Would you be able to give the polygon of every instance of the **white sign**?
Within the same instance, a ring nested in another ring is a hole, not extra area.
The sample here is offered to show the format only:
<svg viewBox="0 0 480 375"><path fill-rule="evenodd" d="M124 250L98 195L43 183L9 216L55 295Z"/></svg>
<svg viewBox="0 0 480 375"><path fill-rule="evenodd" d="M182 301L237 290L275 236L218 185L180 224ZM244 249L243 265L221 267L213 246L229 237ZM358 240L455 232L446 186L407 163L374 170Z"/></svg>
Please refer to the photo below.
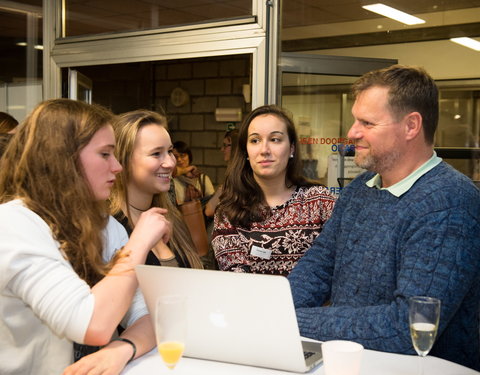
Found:
<svg viewBox="0 0 480 375"><path fill-rule="evenodd" d="M343 157L343 173L342 173L340 160L339 160L341 156L338 154L333 154L328 157L328 188L339 187L338 178L354 179L358 175L366 171L355 164L353 156L347 156ZM344 181L342 188L348 184L349 180Z"/></svg>

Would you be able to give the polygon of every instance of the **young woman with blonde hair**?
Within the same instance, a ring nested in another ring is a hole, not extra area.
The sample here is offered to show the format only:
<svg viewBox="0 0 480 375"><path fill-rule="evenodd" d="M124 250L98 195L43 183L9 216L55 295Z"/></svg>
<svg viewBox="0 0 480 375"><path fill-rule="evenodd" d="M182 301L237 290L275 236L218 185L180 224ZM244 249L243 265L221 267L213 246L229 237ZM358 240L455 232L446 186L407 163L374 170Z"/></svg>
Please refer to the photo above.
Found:
<svg viewBox="0 0 480 375"><path fill-rule="evenodd" d="M107 366L113 374L120 372L128 361L152 349L155 343L152 325L144 301L135 294L138 285L134 270L135 265L144 263L149 249L160 240L168 241L171 229L162 209L154 208L142 214L130 239L121 225L108 215L106 203L116 175L122 168L114 156L115 140L111 124L114 117L109 111L101 107L67 99L56 99L41 103L24 122L9 144L0 162L0 307L0 374L84 374L94 367ZM65 370L73 361L73 342L108 347L94 354L97 361L80 361ZM122 333L121 338L112 340L112 336L122 320L127 329Z"/></svg>
<svg viewBox="0 0 480 375"><path fill-rule="evenodd" d="M192 268L203 268L201 260L197 254L189 232L183 221L180 213L176 208L168 194L170 187L172 174L176 165L176 160L172 152L172 143L167 130L167 121L165 116L158 113L146 110L137 110L119 115L114 125L115 133L117 140L116 156L124 168L117 179L110 199L111 207L111 212L124 226L128 232L135 227L140 214L152 207L161 207L167 209L166 217L173 225L172 236L167 244L161 241L153 247L147 258L147 264Z"/></svg>

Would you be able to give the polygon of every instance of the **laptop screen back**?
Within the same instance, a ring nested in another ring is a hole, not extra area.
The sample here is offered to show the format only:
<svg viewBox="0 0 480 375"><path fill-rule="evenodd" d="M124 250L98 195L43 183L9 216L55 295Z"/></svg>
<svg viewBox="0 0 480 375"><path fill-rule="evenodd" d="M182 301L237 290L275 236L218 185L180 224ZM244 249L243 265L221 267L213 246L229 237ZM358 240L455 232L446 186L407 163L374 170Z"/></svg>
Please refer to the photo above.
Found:
<svg viewBox="0 0 480 375"><path fill-rule="evenodd" d="M281 276L276 276L234 273L226 272L140 265L136 267L137 276L149 310L153 318L155 302L161 295L183 295L187 297L187 336L184 356L301 372L307 371L306 367L289 284L287 279Z"/></svg>

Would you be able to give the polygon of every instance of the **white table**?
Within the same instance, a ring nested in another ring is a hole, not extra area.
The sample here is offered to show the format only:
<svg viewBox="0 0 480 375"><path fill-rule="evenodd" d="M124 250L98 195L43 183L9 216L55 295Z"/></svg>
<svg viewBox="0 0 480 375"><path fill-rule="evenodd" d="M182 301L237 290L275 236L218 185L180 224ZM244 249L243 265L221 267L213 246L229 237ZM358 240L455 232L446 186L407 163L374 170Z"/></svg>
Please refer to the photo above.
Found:
<svg viewBox="0 0 480 375"><path fill-rule="evenodd" d="M130 363L123 371L122 375L236 375L290 375L294 373L262 368L189 358L182 358L174 371L168 369L163 363L156 349ZM365 350L360 375L416 375L418 370L418 363L419 357ZM424 362L424 375L476 375L480 373L460 365L428 355ZM307 374L324 375L323 366L319 365Z"/></svg>

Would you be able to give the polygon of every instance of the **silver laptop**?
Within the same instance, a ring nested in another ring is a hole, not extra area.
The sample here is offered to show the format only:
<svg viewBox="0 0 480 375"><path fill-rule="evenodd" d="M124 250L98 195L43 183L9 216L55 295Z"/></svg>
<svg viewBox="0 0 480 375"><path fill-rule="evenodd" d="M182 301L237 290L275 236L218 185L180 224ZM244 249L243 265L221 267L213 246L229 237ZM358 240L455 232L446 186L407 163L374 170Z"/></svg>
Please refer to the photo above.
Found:
<svg viewBox="0 0 480 375"><path fill-rule="evenodd" d="M137 277L151 315L153 318L155 303L159 296L171 294L187 295L187 336L184 355L190 357L277 369L295 372L307 372L322 360L320 343L302 342L299 332L289 283L286 277L166 267L139 265L136 269Z"/></svg>

